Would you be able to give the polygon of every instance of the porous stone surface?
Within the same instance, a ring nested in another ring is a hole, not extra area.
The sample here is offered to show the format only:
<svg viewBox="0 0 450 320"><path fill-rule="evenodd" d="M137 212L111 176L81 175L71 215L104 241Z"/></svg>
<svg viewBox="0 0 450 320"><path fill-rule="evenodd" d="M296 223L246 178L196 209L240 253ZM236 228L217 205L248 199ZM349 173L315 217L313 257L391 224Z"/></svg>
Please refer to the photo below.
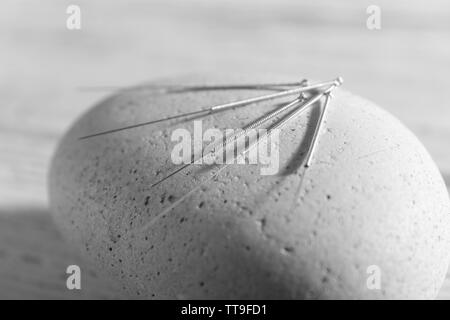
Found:
<svg viewBox="0 0 450 320"><path fill-rule="evenodd" d="M212 173L212 168L198 165L152 188L152 184L177 167L171 161L170 154L175 143L171 141L171 133L177 128L193 129L192 120L176 120L83 140L77 138L91 133L195 110L216 104L267 93L253 90L166 92L144 85L107 98L80 118L61 141L51 166L49 189L51 208L62 231L104 270L114 275L121 283L128 296L159 299L291 299L342 298L359 299L382 298L435 298L447 271L450 248L449 198L443 181L433 161L416 137L395 118L372 103L341 89L336 89L330 105L313 163L306 173L301 165L318 118L317 106L285 127L280 134L280 172L276 175L262 176L258 165L230 165L214 179L180 203L176 201ZM271 110L285 98L202 117L204 128L239 128ZM189 77L165 82L189 84L218 84L242 81L239 77L224 79ZM380 288L374 290L371 276L380 275ZM173 209L155 221L155 217L172 205ZM261 81L285 79L259 77Z"/></svg>

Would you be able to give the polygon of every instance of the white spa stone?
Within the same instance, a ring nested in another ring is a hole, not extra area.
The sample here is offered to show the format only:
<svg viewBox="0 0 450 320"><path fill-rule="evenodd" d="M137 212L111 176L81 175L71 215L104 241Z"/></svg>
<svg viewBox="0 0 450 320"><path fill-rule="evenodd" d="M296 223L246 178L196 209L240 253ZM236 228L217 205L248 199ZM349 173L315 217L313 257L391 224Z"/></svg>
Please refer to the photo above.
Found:
<svg viewBox="0 0 450 320"><path fill-rule="evenodd" d="M298 199L294 200L303 173L300 164L311 138L318 115L317 108L292 122L280 134L280 173L273 176L261 176L258 165L231 165L218 176L148 228L142 227L198 183L198 178L208 176L211 170L200 165L188 174L179 174L152 189L151 185L175 168L169 157L172 149L171 134L175 128L192 128L192 121L173 121L79 141L80 136L261 94L261 91L211 91L166 94L145 86L106 99L79 119L62 140L51 165L49 190L51 209L64 234L102 269L110 272L120 281L128 296L150 298L237 299L344 298L359 299L382 298L435 298L447 272L450 250L450 207L448 193L436 166L417 138L396 119L372 103L341 89L335 90L312 165L306 174ZM239 128L275 107L280 101L276 100L204 117L202 127ZM174 79L172 83L208 84L237 82L241 80L184 79Z"/></svg>

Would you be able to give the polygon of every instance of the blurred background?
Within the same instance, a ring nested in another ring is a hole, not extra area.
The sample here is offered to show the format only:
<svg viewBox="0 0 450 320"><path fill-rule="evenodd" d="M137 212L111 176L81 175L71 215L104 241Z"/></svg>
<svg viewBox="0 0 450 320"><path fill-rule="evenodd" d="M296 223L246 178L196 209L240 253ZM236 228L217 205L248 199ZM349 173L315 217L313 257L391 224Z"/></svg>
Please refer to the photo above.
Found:
<svg viewBox="0 0 450 320"><path fill-rule="evenodd" d="M195 0L170 1L106 0L36 1L2 0L0 7L0 298L60 298L65 299L118 298L117 289L106 276L95 271L62 238L56 229L47 208L46 177L50 159L62 134L74 120L100 99L111 93L101 87L124 87L163 77L172 77L189 73L224 73L260 74L265 72L290 75L294 81L303 77L326 80L341 74L345 79L345 89L374 101L395 115L419 137L437 163L448 186L450 182L450 111L447 91L450 85L450 3L445 0L421 1L368 1L364 0L344 1L233 0L221 1ZM83 269L82 291L66 290L66 266L77 263ZM68 5L78 5L81 10L81 30L69 30L66 26ZM370 30L367 26L369 5L377 5L381 11L381 29ZM442 289L439 298L450 299L450 279Z"/></svg>

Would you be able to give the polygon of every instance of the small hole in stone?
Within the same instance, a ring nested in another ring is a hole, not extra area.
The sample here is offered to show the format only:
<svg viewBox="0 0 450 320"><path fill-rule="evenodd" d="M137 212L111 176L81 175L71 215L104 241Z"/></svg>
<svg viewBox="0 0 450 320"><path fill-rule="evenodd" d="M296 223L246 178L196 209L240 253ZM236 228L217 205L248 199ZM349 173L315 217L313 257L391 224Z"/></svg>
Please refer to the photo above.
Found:
<svg viewBox="0 0 450 320"><path fill-rule="evenodd" d="M289 246L285 247L284 246L283 250L285 253L289 253L289 254L293 252L294 252L294 248Z"/></svg>

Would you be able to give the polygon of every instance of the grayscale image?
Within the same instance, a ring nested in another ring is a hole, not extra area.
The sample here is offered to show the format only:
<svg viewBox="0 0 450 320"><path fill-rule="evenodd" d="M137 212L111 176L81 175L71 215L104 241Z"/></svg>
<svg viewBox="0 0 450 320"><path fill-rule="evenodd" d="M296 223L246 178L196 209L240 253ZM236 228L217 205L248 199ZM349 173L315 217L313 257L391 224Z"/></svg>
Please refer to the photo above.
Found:
<svg viewBox="0 0 450 320"><path fill-rule="evenodd" d="M188 300L173 311L180 315L195 315L213 318L228 315L270 315L270 300L407 300L450 299L448 269L450 251L450 108L448 101L450 54L450 4L445 0L411 1L169 0L83 0L43 1L4 0L0 12L0 195L0 299ZM261 302L214 305L200 302L206 300L256 300Z"/></svg>

